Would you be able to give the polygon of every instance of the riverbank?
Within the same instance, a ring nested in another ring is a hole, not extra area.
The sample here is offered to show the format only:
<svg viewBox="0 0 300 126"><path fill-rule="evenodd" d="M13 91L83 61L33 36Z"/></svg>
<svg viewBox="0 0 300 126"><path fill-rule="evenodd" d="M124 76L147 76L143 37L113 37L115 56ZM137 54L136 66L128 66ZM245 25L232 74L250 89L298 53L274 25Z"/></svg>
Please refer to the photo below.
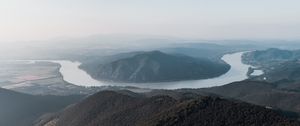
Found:
<svg viewBox="0 0 300 126"><path fill-rule="evenodd" d="M240 81L248 78L247 73L250 66L242 63L242 54L245 52L236 52L238 53L227 54L222 57L223 62L224 61L231 66L230 70L226 73L218 77L214 78L199 80L194 80L182 81L172 82L150 83L120 83L106 82L98 81L90 77L86 72L79 68L80 63L78 62L64 61L50 61L52 62L59 63L61 66L60 71L66 81L76 85L87 86L102 86L106 85L119 86L132 86L141 88L162 89L168 89L191 88L205 88L210 87L219 86L237 81Z"/></svg>
<svg viewBox="0 0 300 126"><path fill-rule="evenodd" d="M205 88L224 85L230 83L244 80L248 78L247 74L248 68L253 66L242 63L242 55L246 52L235 52L237 53L225 54L221 59L231 66L228 72L218 77L208 79L198 80L179 81L173 82L148 83L119 83L99 81L94 79L88 74L83 70L79 68L81 63L72 61L62 60L30 60L30 63L33 64L37 63L38 61L56 63L54 64L59 64L59 73L61 74L63 81L72 84L79 86L87 87L110 86L131 86L140 88L159 89L169 89L192 88Z"/></svg>

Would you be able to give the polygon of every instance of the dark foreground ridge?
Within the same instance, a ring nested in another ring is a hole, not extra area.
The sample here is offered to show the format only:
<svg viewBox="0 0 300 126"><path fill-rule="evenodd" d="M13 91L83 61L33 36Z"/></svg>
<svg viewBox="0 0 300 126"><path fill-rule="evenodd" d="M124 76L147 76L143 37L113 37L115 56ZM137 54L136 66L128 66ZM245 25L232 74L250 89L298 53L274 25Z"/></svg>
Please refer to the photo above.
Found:
<svg viewBox="0 0 300 126"><path fill-rule="evenodd" d="M217 95L227 97L244 101L253 104L263 106L267 106L271 107L275 109L278 108L285 111L295 112L296 115L292 113L289 114L293 114L289 116L295 116L294 118L299 118L300 112L299 106L300 102L300 94L298 90L300 90L298 87L297 89L295 85L293 85L285 84L285 89L280 86L281 84L256 81L243 81L239 82L236 82L222 86L209 88L205 89L196 89L192 91L195 92L207 92L217 94ZM290 90L288 89L292 88L295 90Z"/></svg>
<svg viewBox="0 0 300 126"><path fill-rule="evenodd" d="M83 97L78 95L68 96L39 96L29 95L12 91L0 88L0 126L32 126L35 120L40 116L41 116L46 113L49 113L58 111L73 103L77 102Z"/></svg>
<svg viewBox="0 0 300 126"><path fill-rule="evenodd" d="M276 112L272 110L242 102L225 100L217 97L206 97L193 94L186 94L182 95L176 94L176 98L169 96L164 96L160 95L156 96L147 96L125 91L121 93L110 91L103 91L91 96L77 104L66 109L49 120L40 123L39 125L50 126L199 126L197 125L206 126L300 126L298 122L287 119Z"/></svg>

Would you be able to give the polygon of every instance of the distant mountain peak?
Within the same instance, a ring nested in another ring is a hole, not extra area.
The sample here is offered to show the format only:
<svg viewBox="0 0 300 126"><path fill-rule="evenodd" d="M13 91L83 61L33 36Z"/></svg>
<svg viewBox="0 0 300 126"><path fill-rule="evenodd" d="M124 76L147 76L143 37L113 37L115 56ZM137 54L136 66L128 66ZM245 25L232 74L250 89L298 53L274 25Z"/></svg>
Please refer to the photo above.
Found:
<svg viewBox="0 0 300 126"><path fill-rule="evenodd" d="M167 54L157 50L153 50L155 51L144 52L136 55L132 58L137 57L145 57L146 56L150 58L165 57L172 56L174 55Z"/></svg>

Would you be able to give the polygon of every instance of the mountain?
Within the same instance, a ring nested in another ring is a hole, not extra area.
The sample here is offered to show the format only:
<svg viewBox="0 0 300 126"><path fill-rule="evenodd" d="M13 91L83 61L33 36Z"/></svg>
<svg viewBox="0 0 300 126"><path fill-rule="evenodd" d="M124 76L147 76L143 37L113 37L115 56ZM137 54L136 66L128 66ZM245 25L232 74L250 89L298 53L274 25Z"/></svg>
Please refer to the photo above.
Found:
<svg viewBox="0 0 300 126"><path fill-rule="evenodd" d="M294 112L292 113L288 113L290 114L296 118L299 118L300 112L300 107L299 109L300 101L300 92L296 90L289 90L286 88L292 88L294 86L292 85L286 85L285 83L285 88L283 88L281 83L272 83L256 81L245 80L245 81L236 82L222 86L209 88L190 90L189 91L185 90L185 92L201 92L212 93L217 95L240 100L246 102L262 106L268 106L275 109L279 108L280 109L284 111Z"/></svg>
<svg viewBox="0 0 300 126"><path fill-rule="evenodd" d="M221 45L209 43L181 43L174 47L165 48L161 49L161 51L169 54L182 54L193 57L198 58L204 58L212 60L220 60L220 59L224 54L232 52L238 50L236 50L230 46Z"/></svg>
<svg viewBox="0 0 300 126"><path fill-rule="evenodd" d="M260 79L266 78L266 81L273 82L284 82L284 81L288 83L296 83L300 82L300 62L296 60L292 61L288 61L272 65L271 68L267 67L263 68L265 69L265 73L263 76L256 78L262 80Z"/></svg>
<svg viewBox="0 0 300 126"><path fill-rule="evenodd" d="M124 58L113 61L109 63L104 64L100 64L89 66L89 69L85 69L87 67L83 67L83 68L96 79L103 80L121 82L135 82L139 83L146 82L156 82L175 81L182 80L205 79L220 76L228 71L230 67L229 65L222 62L214 62L207 59L200 59L178 54L178 55L167 54L159 51L153 51L147 52L139 53L131 57Z"/></svg>
<svg viewBox="0 0 300 126"><path fill-rule="evenodd" d="M245 63L253 65L257 65L259 66L265 64L271 65L271 64L279 62L283 62L291 60L299 59L300 57L300 50L283 50L275 48L271 48L266 50L261 50L245 53L242 58Z"/></svg>
<svg viewBox="0 0 300 126"><path fill-rule="evenodd" d="M259 69L263 70L265 72L262 75L252 78L252 80L257 80L270 82L291 83L296 83L300 82L300 73L299 75L300 69L300 61L299 63L300 55L300 50L284 50L273 48L270 49L250 52L249 52L244 55L243 56L243 62L247 63L248 64L256 66Z"/></svg>
<svg viewBox="0 0 300 126"><path fill-rule="evenodd" d="M56 115L51 119L38 124L44 126L94 126L98 125L105 126L196 126L200 125L205 126L248 126L252 125L261 126L296 126L300 125L299 122L293 121L286 118L275 111L261 107L237 101L232 101L223 99L216 97L209 97L192 94L187 94L183 95L179 98L180 99L165 95L157 95L148 97L142 94L138 94L126 91L122 92L104 91L93 95L73 106L69 107Z"/></svg>
<svg viewBox="0 0 300 126"><path fill-rule="evenodd" d="M32 126L37 118L46 113L56 112L56 111L60 110L69 105L78 101L83 97L81 96L75 96L77 95L69 96L39 96L29 95L12 91L0 88L0 126Z"/></svg>

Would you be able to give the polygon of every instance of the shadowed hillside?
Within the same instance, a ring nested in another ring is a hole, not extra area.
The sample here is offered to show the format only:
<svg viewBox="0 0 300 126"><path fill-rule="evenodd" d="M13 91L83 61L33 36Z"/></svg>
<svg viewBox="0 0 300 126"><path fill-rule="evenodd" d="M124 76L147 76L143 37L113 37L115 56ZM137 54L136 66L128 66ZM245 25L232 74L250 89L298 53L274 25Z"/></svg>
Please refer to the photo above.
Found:
<svg viewBox="0 0 300 126"><path fill-rule="evenodd" d="M237 126L254 125L260 126L264 125L269 126L296 126L300 123L288 119L271 110L261 107L235 101L226 100L215 97L207 97L194 95L190 97L178 94L179 98L174 98L170 96L156 95L158 96L145 97L144 95L127 92L120 93L109 91L103 91L105 92L100 92L75 105L68 108L61 113L59 113L54 119L47 121L46 126L50 124L57 126L93 126L97 125L106 126L195 126L200 124L204 126Z"/></svg>
<svg viewBox="0 0 300 126"><path fill-rule="evenodd" d="M69 105L78 101L83 97L81 96L37 96L24 94L15 92L0 88L0 126L32 126L34 122L37 118L43 114L53 112L55 112Z"/></svg>
<svg viewBox="0 0 300 126"><path fill-rule="evenodd" d="M300 112L299 103L300 105L300 93L297 91L288 90L282 89L279 85L275 83L271 83L255 81L243 81L239 82L236 82L222 86L203 89L189 90L192 92L204 92L213 93L222 96L241 100L250 103L263 106L268 106L273 108L276 109L278 108L287 111L291 111L299 114ZM291 113L292 115L290 116L297 116L294 118L298 118L297 115Z"/></svg>

